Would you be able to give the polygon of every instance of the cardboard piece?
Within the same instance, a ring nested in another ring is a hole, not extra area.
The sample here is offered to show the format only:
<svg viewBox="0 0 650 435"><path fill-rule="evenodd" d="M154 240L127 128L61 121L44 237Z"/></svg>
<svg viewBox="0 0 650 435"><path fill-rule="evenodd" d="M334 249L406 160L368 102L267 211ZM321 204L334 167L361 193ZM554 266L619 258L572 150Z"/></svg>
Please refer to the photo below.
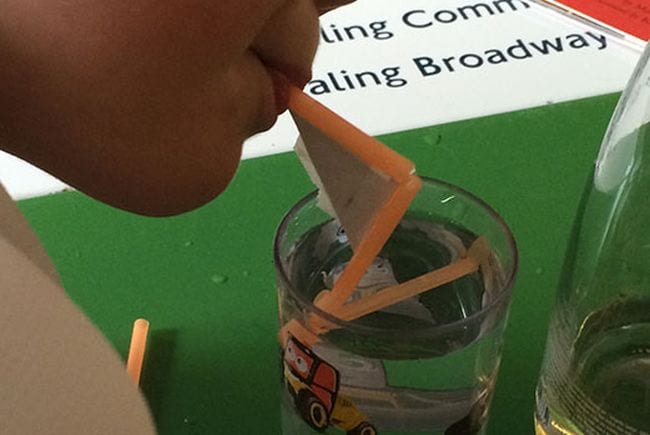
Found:
<svg viewBox="0 0 650 435"><path fill-rule="evenodd" d="M323 134L311 124L296 116L296 121L302 134L296 144L296 151L312 179L319 189L319 199L321 207L341 223L354 250L358 249L363 239L367 234L369 225L383 204L387 202L397 185L395 181L370 167ZM309 150L305 144L305 139L309 145Z"/></svg>
<svg viewBox="0 0 650 435"><path fill-rule="evenodd" d="M414 164L385 145L357 129L346 121L300 91L291 93L290 110L301 135L296 145L296 151L307 171L320 191L319 196L324 205L325 210L333 214L344 228L353 248L358 250L363 239L368 236L371 223L388 201L399 185L408 182L415 174Z"/></svg>
<svg viewBox="0 0 650 435"><path fill-rule="evenodd" d="M0 397L0 433L9 435L30 434L123 434L146 435L156 433L145 402L127 375L124 365L112 347L55 282L51 265L25 221L7 201L8 196L0 198L2 214L2 230L0 234L0 351L0 383L2 390Z"/></svg>

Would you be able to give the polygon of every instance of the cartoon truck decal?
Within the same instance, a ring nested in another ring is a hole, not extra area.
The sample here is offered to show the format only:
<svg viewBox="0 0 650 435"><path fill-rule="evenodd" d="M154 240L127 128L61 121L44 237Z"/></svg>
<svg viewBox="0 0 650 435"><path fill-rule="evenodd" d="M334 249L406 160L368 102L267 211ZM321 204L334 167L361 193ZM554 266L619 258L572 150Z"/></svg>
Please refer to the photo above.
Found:
<svg viewBox="0 0 650 435"><path fill-rule="evenodd" d="M284 377L287 388L293 399L297 410L303 419L313 428L318 431L324 431L330 424L343 430L349 435L377 435L377 431L367 420L367 416L356 407L352 401L340 394L339 389L339 382L340 378L338 370L293 337L289 337L283 356Z"/></svg>

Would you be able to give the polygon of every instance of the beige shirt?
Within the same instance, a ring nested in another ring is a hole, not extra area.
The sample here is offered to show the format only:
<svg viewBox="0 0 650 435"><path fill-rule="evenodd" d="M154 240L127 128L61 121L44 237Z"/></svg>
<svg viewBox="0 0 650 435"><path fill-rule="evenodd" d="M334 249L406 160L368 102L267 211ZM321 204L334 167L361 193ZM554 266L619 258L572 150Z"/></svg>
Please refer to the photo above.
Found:
<svg viewBox="0 0 650 435"><path fill-rule="evenodd" d="M0 433L5 435L42 434L129 434L146 435L156 433L144 399L125 372L124 363L103 336L68 297L61 287L55 268L27 222L5 190L0 185L0 392Z"/></svg>

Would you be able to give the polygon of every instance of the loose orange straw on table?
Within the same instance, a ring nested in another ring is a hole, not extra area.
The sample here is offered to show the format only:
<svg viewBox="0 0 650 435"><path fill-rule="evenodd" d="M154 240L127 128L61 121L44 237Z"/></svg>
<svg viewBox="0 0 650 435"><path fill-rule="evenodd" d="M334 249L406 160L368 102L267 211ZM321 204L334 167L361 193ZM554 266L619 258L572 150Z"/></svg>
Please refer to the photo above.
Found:
<svg viewBox="0 0 650 435"><path fill-rule="evenodd" d="M146 319L140 318L134 321L133 327L129 351L126 366L127 372L132 379L135 385L139 385L144 357L149 326L149 323Z"/></svg>

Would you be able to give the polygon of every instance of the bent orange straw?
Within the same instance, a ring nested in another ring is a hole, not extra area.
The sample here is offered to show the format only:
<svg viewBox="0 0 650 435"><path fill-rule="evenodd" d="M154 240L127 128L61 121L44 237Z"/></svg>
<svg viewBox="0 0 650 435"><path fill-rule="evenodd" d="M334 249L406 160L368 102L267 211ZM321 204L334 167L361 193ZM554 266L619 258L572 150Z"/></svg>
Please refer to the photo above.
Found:
<svg viewBox="0 0 650 435"><path fill-rule="evenodd" d="M380 198L385 202L373 204L375 211L359 234L349 233L350 241L354 245L354 254L336 283L333 289L315 303L318 307L333 314L345 304L370 265L392 233L411 203L421 185L421 180L416 175L413 163L388 147L358 129L295 87L290 87L289 108L300 129L301 123L307 131L315 129L324 140L320 145L328 152L338 147L343 149L351 159L355 159L381 177L380 183L389 182L391 188L386 198ZM314 342L319 338L297 321L291 321L280 330L280 341L284 344L289 333L302 336L304 341ZM357 202L366 204L372 198L360 198ZM314 322L308 321L311 326L316 326Z"/></svg>
<svg viewBox="0 0 650 435"><path fill-rule="evenodd" d="M395 187L386 201L379 205L378 211L371 219L361 237L352 257L330 293L318 302L319 308L336 315L337 310L343 306L355 289L357 285L402 218L421 186L421 180L416 175L413 163L393 150L360 130L297 88L292 87L290 91L289 108L293 116L299 121L304 120L337 145L345 149L351 157L357 159L377 173L394 183Z"/></svg>
<svg viewBox="0 0 650 435"><path fill-rule="evenodd" d="M291 88L289 107L302 135L306 135L312 139L312 151L322 159L327 159L327 153L342 148L349 158L359 161L373 172L377 183L390 187L388 195L358 198L359 192L352 187L345 197L346 203L340 205L347 218L356 212L369 219L366 225L353 228L358 232L348 238L354 249L353 255L331 291L324 291L314 302L315 306L345 321L350 321L384 308L477 271L481 267L484 273L490 273L487 265L489 246L485 237L479 237L468 250L466 256L448 265L400 284L388 287L351 303L346 304L367 270L399 223L421 186L421 179L416 176L413 163L380 142L369 136L296 88ZM288 322L280 331L279 339L284 346L290 334L309 346L319 340L318 336L337 326L315 315L307 315L305 325L295 319ZM331 176L332 166L323 166L320 174L313 159L312 164L321 184L323 174ZM362 207L375 200L372 216L363 215ZM338 178L330 179L333 188L345 189ZM340 218L341 223L346 230L344 219ZM328 186L319 186L326 191ZM357 208L347 206L354 203Z"/></svg>
<svg viewBox="0 0 650 435"><path fill-rule="evenodd" d="M149 326L149 322L142 318L140 318L134 321L133 327L129 351L126 366L127 372L132 379L135 385L139 385L146 345Z"/></svg>

